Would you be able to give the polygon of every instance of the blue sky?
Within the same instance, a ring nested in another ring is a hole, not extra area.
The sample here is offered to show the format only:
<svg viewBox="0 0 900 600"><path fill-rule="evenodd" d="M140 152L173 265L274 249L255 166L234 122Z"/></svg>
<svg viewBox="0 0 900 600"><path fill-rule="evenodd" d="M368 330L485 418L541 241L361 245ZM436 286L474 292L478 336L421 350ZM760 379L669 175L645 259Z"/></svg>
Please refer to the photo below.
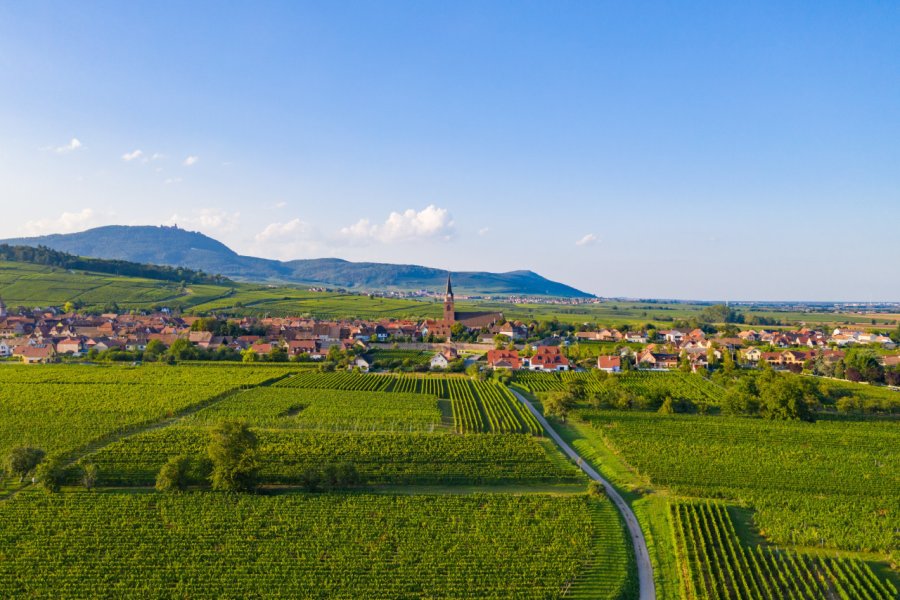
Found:
<svg viewBox="0 0 900 600"><path fill-rule="evenodd" d="M74 231L102 224L176 224L215 236L242 253L277 258L337 256L353 260L410 262L451 269L500 271L526 268L601 295L678 298L900 300L900 4L892 2L626 3L588 2L220 3L23 2L0 5L0 237Z"/></svg>

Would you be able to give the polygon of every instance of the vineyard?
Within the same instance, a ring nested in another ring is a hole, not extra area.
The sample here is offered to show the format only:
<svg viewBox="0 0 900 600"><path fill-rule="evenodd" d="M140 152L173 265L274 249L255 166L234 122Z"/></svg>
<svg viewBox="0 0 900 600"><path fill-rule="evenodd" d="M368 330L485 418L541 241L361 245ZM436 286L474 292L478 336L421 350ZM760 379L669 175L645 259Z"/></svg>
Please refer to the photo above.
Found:
<svg viewBox="0 0 900 600"><path fill-rule="evenodd" d="M671 397L675 400L689 400L697 404L716 404L720 402L724 390L698 375L680 372L640 371L631 371L610 376L622 387L639 396L648 396ZM578 372L544 373L524 371L516 373L515 382L531 392L539 393L565 390L567 382L575 380L584 382L586 392L590 393L599 391L604 380L594 372Z"/></svg>
<svg viewBox="0 0 900 600"><path fill-rule="evenodd" d="M605 411L579 411L579 417L592 425L626 461L657 484L666 485L679 494L712 498L732 498L756 508L755 521L768 538L781 545L823 546L851 550L890 552L896 549L896 531L900 530L900 445L900 428L893 422L779 422L741 418L664 415Z"/></svg>
<svg viewBox="0 0 900 600"><path fill-rule="evenodd" d="M186 422L192 424L211 425L223 419L246 419L252 426L270 428L299 428L338 431L434 431L442 428L442 415L436 398L418 394L347 391L337 390L265 387L252 389L229 397L192 415Z"/></svg>
<svg viewBox="0 0 900 600"><path fill-rule="evenodd" d="M325 389L355 391L387 392L406 394L421 394L451 400L455 430L460 433L470 433L477 432L542 434L542 429L534 417L520 405L506 388L493 382L477 381L460 377L426 377L383 375L371 375L348 372L344 373L326 373L309 372L298 374L281 381L272 387L293 387L311 389Z"/></svg>
<svg viewBox="0 0 900 600"><path fill-rule="evenodd" d="M3 367L0 391L0 457L12 447L26 445L39 447L49 453L65 453L136 426L155 422L216 397L231 389L258 384L277 376L276 372L264 369L224 368L218 371L204 368L114 368L70 366L51 367L45 371L43 366L37 369L30 367ZM58 383L68 378L77 383Z"/></svg>
<svg viewBox="0 0 900 600"><path fill-rule="evenodd" d="M202 493L163 497L155 494L75 493L50 496L29 492L0 505L0 522L18 525L0 528L0 598L42 597L207 598L289 597L298 598L561 598L564 590L577 589L582 578L589 580L592 597L611 600L632 597L624 534L610 502L589 500L584 496L554 497L550 496L468 495L464 496L310 495L242 496Z"/></svg>
<svg viewBox="0 0 900 600"><path fill-rule="evenodd" d="M298 484L309 467L329 463L352 462L368 484L468 484L524 482L563 483L585 481L577 468L563 459L548 441L521 435L500 434L492 436L467 435L463 436L422 433L294 431L280 430L258 430L262 463L261 480L275 484ZM179 426L152 431L120 440L107 446L89 458L100 466L102 484L116 486L151 485L160 469L169 457L183 454L199 459L204 458L209 435L205 428Z"/></svg>
<svg viewBox="0 0 900 600"><path fill-rule="evenodd" d="M676 550L682 573L682 597L688 600L729 599L780 599L813 600L824 598L891 600L897 597L897 591L890 582L880 580L864 562L849 558L832 558L759 546L752 548L741 544L729 514L724 505L712 503L677 503L670 505L670 514L675 532Z"/></svg>
<svg viewBox="0 0 900 600"><path fill-rule="evenodd" d="M427 352L416 350L405 350L383 349L379 348L370 352L367 356L377 364L384 365L392 365L397 363L415 365L428 365L433 354Z"/></svg>

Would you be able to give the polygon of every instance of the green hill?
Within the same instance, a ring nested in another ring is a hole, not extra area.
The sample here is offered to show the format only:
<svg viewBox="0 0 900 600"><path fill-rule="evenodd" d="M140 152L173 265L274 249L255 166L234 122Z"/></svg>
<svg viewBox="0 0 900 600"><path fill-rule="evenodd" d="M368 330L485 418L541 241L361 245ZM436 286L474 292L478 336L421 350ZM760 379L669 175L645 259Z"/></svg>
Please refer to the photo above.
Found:
<svg viewBox="0 0 900 600"><path fill-rule="evenodd" d="M441 290L446 279L447 271L416 265L400 265L377 263L356 263L334 258L306 259L285 262L239 255L220 242L202 234L171 227L133 226L105 226L77 233L5 240L0 241L12 245L43 246L80 256L193 269L245 281L320 285L356 290ZM581 298L591 295L566 285L549 280L531 271L522 270L503 273L473 272L453 272L454 287L459 293L485 295L532 295Z"/></svg>

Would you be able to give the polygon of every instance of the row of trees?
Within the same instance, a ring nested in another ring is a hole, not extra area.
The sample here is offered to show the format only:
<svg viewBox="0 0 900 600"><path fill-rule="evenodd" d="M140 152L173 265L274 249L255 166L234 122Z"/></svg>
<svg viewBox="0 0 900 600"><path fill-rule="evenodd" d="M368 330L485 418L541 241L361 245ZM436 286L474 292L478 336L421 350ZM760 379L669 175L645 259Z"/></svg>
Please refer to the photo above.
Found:
<svg viewBox="0 0 900 600"><path fill-rule="evenodd" d="M4 470L10 477L18 477L20 483L30 476L33 482L49 492L57 492L69 476L62 460L57 457L47 457L45 452L41 448L27 447L18 447L12 449L5 459ZM99 478L99 469L97 464L86 462L76 465L79 481L87 489L92 489L97 485Z"/></svg>
<svg viewBox="0 0 900 600"><path fill-rule="evenodd" d="M233 492L252 492L258 487L261 462L258 438L244 421L223 421L211 430L207 453L208 461L201 459L199 467L186 455L173 456L161 469L157 477L155 486L158 491L167 493L183 491L200 477L209 481L213 490ZM309 492L338 490L359 485L362 479L355 466L347 462L343 463L311 466L301 475L301 486Z"/></svg>

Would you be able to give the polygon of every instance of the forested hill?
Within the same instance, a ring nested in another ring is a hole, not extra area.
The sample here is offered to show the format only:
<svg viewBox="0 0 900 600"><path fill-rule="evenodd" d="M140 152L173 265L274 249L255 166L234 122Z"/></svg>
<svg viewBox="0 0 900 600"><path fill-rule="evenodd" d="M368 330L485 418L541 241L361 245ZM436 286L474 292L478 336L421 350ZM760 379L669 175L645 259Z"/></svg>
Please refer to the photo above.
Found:
<svg viewBox="0 0 900 600"><path fill-rule="evenodd" d="M228 282L228 279L220 275L210 275L204 272L185 268L136 263L128 261L82 257L49 248L45 246L14 246L3 243L0 247L0 261L5 261L26 263L129 277L138 277L157 280L195 284L215 284Z"/></svg>
<svg viewBox="0 0 900 600"><path fill-rule="evenodd" d="M446 279L446 271L422 266L375 263L356 263L334 258L304 259L284 262L240 255L218 241L203 234L172 227L134 226L105 226L78 233L0 240L11 245L42 246L80 256L186 268L245 281L311 284L360 290L396 290L442 289ZM523 270L504 273L474 272L453 272L454 289L467 294L498 295L536 295L562 297L590 297L586 293L567 285L549 280L531 271Z"/></svg>

